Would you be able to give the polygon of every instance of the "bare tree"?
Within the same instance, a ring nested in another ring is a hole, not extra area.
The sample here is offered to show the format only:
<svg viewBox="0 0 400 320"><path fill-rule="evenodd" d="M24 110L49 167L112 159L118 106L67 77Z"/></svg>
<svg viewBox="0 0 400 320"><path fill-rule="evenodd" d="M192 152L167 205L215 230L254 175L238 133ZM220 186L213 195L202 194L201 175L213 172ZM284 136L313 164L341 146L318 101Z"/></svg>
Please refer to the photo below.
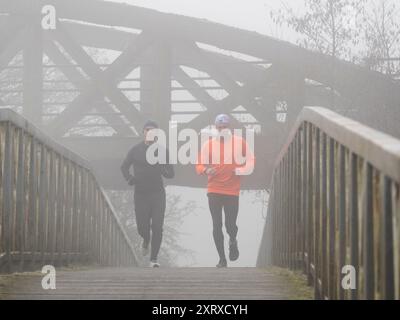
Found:
<svg viewBox="0 0 400 320"><path fill-rule="evenodd" d="M331 75L330 83L327 87L330 91L330 98L329 107L337 111L336 98L337 94L336 89L336 65L335 60L338 58L355 62L360 59L356 49L362 39L361 32L361 25L364 15L364 6L367 0L303 0L303 6L302 10L295 10L293 4L289 5L285 2L281 0L281 7L277 10L272 10L270 14L273 21L279 26L285 25L296 32L298 36L297 44L305 48L316 51L327 55L332 58L329 66Z"/></svg>
<svg viewBox="0 0 400 320"><path fill-rule="evenodd" d="M393 76L399 76L400 68L400 6L397 0L371 0L364 16L364 27L366 47L365 57L367 64L373 69L387 74Z"/></svg>
<svg viewBox="0 0 400 320"><path fill-rule="evenodd" d="M360 19L363 15L365 0L304 0L304 9L300 12L296 12L293 7L282 1L282 6L277 10L271 11L270 15L272 19L277 25L281 26L285 25L295 31L299 34L298 44L302 47L320 52L335 57L353 60L355 56L352 49L360 42L359 23Z"/></svg>

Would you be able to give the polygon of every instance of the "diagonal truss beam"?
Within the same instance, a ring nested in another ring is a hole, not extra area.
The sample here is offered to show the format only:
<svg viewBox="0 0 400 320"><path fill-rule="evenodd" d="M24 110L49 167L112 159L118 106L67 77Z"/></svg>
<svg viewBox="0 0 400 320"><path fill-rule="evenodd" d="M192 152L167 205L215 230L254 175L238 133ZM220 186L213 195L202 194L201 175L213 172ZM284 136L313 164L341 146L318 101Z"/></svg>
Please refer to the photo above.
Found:
<svg viewBox="0 0 400 320"><path fill-rule="evenodd" d="M22 51L23 46L26 41L26 24L21 23L16 25L12 25L10 30L8 30L9 34L4 34L5 29L0 34L0 72L7 67L9 63L15 56L21 49Z"/></svg>
<svg viewBox="0 0 400 320"><path fill-rule="evenodd" d="M78 96L64 112L50 125L50 129L62 134L59 129L61 125L63 131L74 123L77 119L77 114L76 110L82 108L82 102L87 103L96 95L96 91L100 89L133 124L136 128L140 126L144 123L143 115L135 108L133 103L117 88L117 78L126 76L136 67L135 58L142 53L152 44L152 40L142 34L137 39L137 41L131 43L127 49L104 71L100 69L88 54L84 51L82 47L73 40L59 22L57 30L57 39L72 58L78 63L85 73L87 73L91 79L89 86L84 87L80 96Z"/></svg>
<svg viewBox="0 0 400 320"><path fill-rule="evenodd" d="M254 99L254 93L250 91L248 85L242 86L238 85L222 68L204 55L201 49L197 45L189 46L190 50L194 51L200 64L203 66L203 70L215 79L229 94L227 98L222 101L226 108L233 109L242 104L261 124L265 120L262 112L260 112L260 107ZM265 86L265 80L257 86Z"/></svg>
<svg viewBox="0 0 400 320"><path fill-rule="evenodd" d="M270 79L267 75L261 82L255 85L244 85L243 87L237 84L235 80L230 77L219 65L215 63L207 56L204 53L197 45L185 43L184 48L191 52L196 60L196 64L201 67L201 70L205 71L225 89L229 94L229 96L220 102L222 106L220 110L224 110L225 113L232 112L233 109L240 105L244 106L248 112L252 114L260 123L266 123L268 116L266 110L263 110L261 106L254 99L257 91L266 86ZM269 73L272 73L270 69ZM198 121L202 121L199 118Z"/></svg>
<svg viewBox="0 0 400 320"><path fill-rule="evenodd" d="M71 82L76 88L85 87L89 86L89 81L75 68L69 67L70 62L67 58L52 41L47 41L45 47L45 51L50 58L55 64L60 65L58 67ZM120 134L123 135L131 135L132 132L128 125L124 123L120 117L112 117L106 114L103 116L111 125L115 120L113 119L119 119L117 128L112 127ZM95 93L97 97L102 100L104 99L104 95L101 94L101 92L97 91ZM102 111L106 112L108 109L102 107ZM78 111L83 111L82 109ZM118 125L123 125L122 127Z"/></svg>
<svg viewBox="0 0 400 320"><path fill-rule="evenodd" d="M334 60L332 66L331 57L302 48L293 44L256 33L188 17L158 12L154 10L107 1L89 0L35 0L42 4L54 4L57 8L57 15L63 19L88 22L93 24L124 27L144 30L190 41L201 42L216 46L222 49L245 53L257 57L276 63L281 63L293 68L300 66L308 78L333 86L331 66L335 68L336 74L335 89L352 99L358 99L362 97L363 102L369 103L371 98L394 103L400 101L400 92L398 84L385 75L355 65L344 61ZM1 0L0 9L4 12L11 12L16 3L23 7L25 0ZM388 92L392 93L388 97Z"/></svg>
<svg viewBox="0 0 400 320"><path fill-rule="evenodd" d="M179 66L173 68L173 74L174 78L186 88L196 99L207 107L207 113L202 113L189 123L192 128L199 130L206 126L210 124L217 114L222 113L229 113L231 110L222 103L216 100L207 93L200 85L184 72ZM238 128L242 128L244 125L235 119L233 119L234 125Z"/></svg>
<svg viewBox="0 0 400 320"><path fill-rule="evenodd" d="M7 28L0 28L0 73L7 67L10 62L18 53L22 49L25 42L27 33L26 28L26 24L21 22L19 20L13 23L7 24ZM5 107L6 103L0 98L0 105ZM9 20L10 18L6 19Z"/></svg>
<svg viewBox="0 0 400 320"><path fill-rule="evenodd" d="M281 67L277 68L275 62L269 70L256 64L243 63L240 59L225 55L218 52L214 52L200 48L205 56L212 60L216 65L228 65L229 67L223 70L234 79L250 85L248 89L254 89L264 78L267 82L266 76L273 84L275 79L281 77L279 72ZM87 25L75 22L64 21L65 26L73 37L82 45L90 46L115 50L122 50L120 45L124 43L132 36L129 32L100 26ZM325 105L330 91L322 88L316 89L306 84L306 91L309 91L305 105ZM173 57L173 64L186 65L200 70L202 68L197 65L196 60L191 52L187 50L175 50ZM270 89L266 90L264 88L258 91L257 95L267 97L267 103L271 103L271 94ZM346 103L342 101L337 104L349 107L351 106L350 98ZM291 70L294 72L302 72L298 66L296 70ZM145 58L142 63L148 63ZM315 91L316 97L313 96Z"/></svg>
<svg viewBox="0 0 400 320"><path fill-rule="evenodd" d="M124 49L122 45L132 38L136 37L129 32L105 27L88 25L75 22L63 21L63 24L71 35L80 44L86 46L122 51ZM248 64L237 58L224 55L221 53L209 51L202 49L205 55L213 59L215 63L223 65L229 65L229 67L224 70L236 79L246 83L250 80L263 78L265 73L265 68L255 64ZM172 63L175 64L185 65L188 63L193 64L195 60L190 52L186 50L174 50L173 59ZM144 59L140 59L139 62L144 64L149 63L149 59L145 57Z"/></svg>

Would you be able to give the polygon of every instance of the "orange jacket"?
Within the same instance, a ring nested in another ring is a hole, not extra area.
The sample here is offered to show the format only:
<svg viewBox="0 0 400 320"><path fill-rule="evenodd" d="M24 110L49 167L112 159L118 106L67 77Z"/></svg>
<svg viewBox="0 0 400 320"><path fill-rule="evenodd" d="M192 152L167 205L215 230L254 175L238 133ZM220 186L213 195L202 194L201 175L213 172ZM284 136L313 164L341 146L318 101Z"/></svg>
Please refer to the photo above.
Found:
<svg viewBox="0 0 400 320"><path fill-rule="evenodd" d="M255 159L253 152L243 138L239 136L232 135L230 139L225 142L223 140L216 138L209 139L202 147L198 159L196 166L196 170L197 174L205 174L205 170L209 167L212 167L216 169L216 174L208 177L208 193L214 193L238 196L240 192L240 180L241 175L250 175L254 169ZM239 164L236 160L240 160L241 157L245 163ZM225 148L227 152L231 152L231 158L229 155L225 155Z"/></svg>

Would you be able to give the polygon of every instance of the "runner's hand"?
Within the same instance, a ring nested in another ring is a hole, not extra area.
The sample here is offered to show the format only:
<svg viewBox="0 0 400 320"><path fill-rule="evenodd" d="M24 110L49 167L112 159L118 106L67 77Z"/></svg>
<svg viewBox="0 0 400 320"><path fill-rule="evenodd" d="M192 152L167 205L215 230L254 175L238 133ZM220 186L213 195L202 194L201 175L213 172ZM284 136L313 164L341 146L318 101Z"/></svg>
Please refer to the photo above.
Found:
<svg viewBox="0 0 400 320"><path fill-rule="evenodd" d="M135 184L135 179L133 176L129 179L128 183L131 187L132 186Z"/></svg>

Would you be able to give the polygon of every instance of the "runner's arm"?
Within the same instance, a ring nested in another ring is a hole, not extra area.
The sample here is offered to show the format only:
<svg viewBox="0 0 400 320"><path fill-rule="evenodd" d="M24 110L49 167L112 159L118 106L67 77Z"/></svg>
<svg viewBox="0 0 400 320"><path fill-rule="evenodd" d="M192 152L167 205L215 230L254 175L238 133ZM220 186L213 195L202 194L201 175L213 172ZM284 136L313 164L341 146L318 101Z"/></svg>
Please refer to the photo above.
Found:
<svg viewBox="0 0 400 320"><path fill-rule="evenodd" d="M162 174L165 178L170 179L174 178L175 174L173 165L169 163L169 151L167 148L166 152L167 158L167 162L166 164L162 166Z"/></svg>
<svg viewBox="0 0 400 320"><path fill-rule="evenodd" d="M127 155L122 164L120 169L121 169L122 174L127 182L134 184L133 183L135 178L134 177L130 172L130 169L133 163L132 149Z"/></svg>
<svg viewBox="0 0 400 320"><path fill-rule="evenodd" d="M196 173L199 175L206 174L206 170L208 169L208 166L206 165L204 160L207 159L207 158L209 154L208 149L209 151L209 141L208 141L204 143L198 156L196 167Z"/></svg>

